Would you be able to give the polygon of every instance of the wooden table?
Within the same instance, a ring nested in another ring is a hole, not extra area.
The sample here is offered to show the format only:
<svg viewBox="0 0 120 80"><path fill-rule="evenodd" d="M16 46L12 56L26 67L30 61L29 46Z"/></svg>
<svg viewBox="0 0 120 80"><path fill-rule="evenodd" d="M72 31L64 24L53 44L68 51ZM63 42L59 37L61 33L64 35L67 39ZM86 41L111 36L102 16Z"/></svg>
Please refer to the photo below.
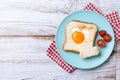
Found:
<svg viewBox="0 0 120 80"><path fill-rule="evenodd" d="M0 80L116 80L120 80L120 45L120 41L118 41L116 47L111 56L103 65L94 69L88 70L77 70L70 74L66 72L57 65L46 56L46 50L52 40L54 40L55 32L59 23L60 23L62 19L70 13L81 9L89 2L93 3L104 12L107 13L113 10L117 10L120 15L120 9L119 4L120 6L120 0L0 0Z"/></svg>

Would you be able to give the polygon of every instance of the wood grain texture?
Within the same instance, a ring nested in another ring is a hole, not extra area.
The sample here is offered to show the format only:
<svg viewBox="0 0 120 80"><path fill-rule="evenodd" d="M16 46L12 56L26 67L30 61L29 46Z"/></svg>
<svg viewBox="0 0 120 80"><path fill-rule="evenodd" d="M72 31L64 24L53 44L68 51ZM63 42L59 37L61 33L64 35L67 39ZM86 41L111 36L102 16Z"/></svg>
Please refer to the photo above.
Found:
<svg viewBox="0 0 120 80"><path fill-rule="evenodd" d="M114 54L115 56L114 52L112 55L104 64L97 68L89 70L77 70L71 74L69 74L62 69L47 57L46 54L45 50L46 50L50 43L54 38L48 37L39 37L35 38L31 37L19 37L15 38L7 37L1 37L0 40L0 45L1 43L0 49L1 53L0 54L0 71L3 73L0 73L0 76L2 80L9 80L7 79L14 80L20 80L25 79L25 80L29 79L34 80L42 80L40 79L47 80L61 80L61 79L65 80L81 78L81 80L83 79L88 80L97 80L97 78L103 79L114 80L115 76L115 66L116 60Z"/></svg>
<svg viewBox="0 0 120 80"><path fill-rule="evenodd" d="M66 16L71 13L75 11L81 10L88 2L92 2L93 3L105 13L115 10L120 14L120 8L119 10L120 1L118 0L104 0L106 1L100 0L28 0L0 0L0 73L0 80L79 80L120 80L120 65L119 67L120 61L120 41L118 41L117 46L116 44L115 49L112 54L110 58L102 65L96 68L89 70L80 70L78 69L74 71L74 72L70 74L66 72L57 65L46 56L46 50L49 45L54 38L56 30L59 24L63 19Z"/></svg>
<svg viewBox="0 0 120 80"><path fill-rule="evenodd" d="M48 36L55 35L56 29L57 28L59 23L63 20L63 18L72 12L80 10L89 2L91 2L93 3L105 13L107 13L113 10L117 10L119 14L120 12L119 6L120 2L119 0L105 0L107 1L99 0L64 0L29 0L9 0L11 1L5 0L1 0L0 3L0 36L11 35L16 35L21 36L19 35L26 36L31 36L35 35L40 36Z"/></svg>
<svg viewBox="0 0 120 80"><path fill-rule="evenodd" d="M120 39L117 43L116 48L116 80L120 80Z"/></svg>

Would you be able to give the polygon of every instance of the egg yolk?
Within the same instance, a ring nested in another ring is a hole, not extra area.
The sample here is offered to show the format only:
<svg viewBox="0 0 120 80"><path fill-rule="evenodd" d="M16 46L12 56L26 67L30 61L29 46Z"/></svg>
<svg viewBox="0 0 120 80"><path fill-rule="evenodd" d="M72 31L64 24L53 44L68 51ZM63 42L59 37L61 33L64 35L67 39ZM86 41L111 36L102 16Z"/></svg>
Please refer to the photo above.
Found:
<svg viewBox="0 0 120 80"><path fill-rule="evenodd" d="M84 40L84 34L82 32L76 31L72 33L72 38L75 43L79 44L83 42Z"/></svg>

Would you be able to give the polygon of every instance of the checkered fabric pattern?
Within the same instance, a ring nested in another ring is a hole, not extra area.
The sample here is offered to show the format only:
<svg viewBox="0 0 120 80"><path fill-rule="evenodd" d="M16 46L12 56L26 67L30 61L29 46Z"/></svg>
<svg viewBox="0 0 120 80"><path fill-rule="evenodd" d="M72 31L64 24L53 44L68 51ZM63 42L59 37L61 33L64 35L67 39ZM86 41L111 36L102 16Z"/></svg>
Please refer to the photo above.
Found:
<svg viewBox="0 0 120 80"><path fill-rule="evenodd" d="M102 10L100 10L93 5L92 3L88 3L86 7L85 6L84 10L90 10L98 12L100 14L105 16L108 20L112 26L115 34L115 41L118 41L120 38L120 20L119 19L116 11L114 11L105 15L100 11Z"/></svg>
<svg viewBox="0 0 120 80"><path fill-rule="evenodd" d="M47 51L48 54L46 55L48 56L61 67L65 70L70 73L71 72L75 70L75 67L72 66L68 64L64 61L63 60L59 54L56 48L55 41L53 41L50 45Z"/></svg>
<svg viewBox="0 0 120 80"><path fill-rule="evenodd" d="M100 11L102 10L100 10L93 5L92 3L88 3L86 7L82 8L85 10L89 10L97 12L102 15L104 14Z"/></svg>
<svg viewBox="0 0 120 80"><path fill-rule="evenodd" d="M105 15L105 16L108 20L112 26L115 34L115 41L118 41L120 38L120 20L119 19L116 11L114 11L112 12Z"/></svg>
<svg viewBox="0 0 120 80"><path fill-rule="evenodd" d="M117 13L116 12L112 12L108 14L105 15L91 3L87 4L87 6L83 9L86 10L90 10L95 11L103 15L108 19L112 26L114 30L115 34L116 42L119 38L120 40L120 21L117 16ZM57 50L55 45L55 41L53 41L50 45L47 50L47 56L53 60L55 62L62 68L68 72L69 72L69 73L74 71L76 68L72 66L65 62L64 61L59 54Z"/></svg>

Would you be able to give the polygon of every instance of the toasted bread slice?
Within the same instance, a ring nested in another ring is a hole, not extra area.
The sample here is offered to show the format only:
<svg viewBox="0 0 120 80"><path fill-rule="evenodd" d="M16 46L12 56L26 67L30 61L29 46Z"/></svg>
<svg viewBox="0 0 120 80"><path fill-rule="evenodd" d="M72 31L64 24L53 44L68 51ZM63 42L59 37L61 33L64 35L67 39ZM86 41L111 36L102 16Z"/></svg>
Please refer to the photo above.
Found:
<svg viewBox="0 0 120 80"><path fill-rule="evenodd" d="M65 38L62 48L64 50L74 52L79 52L80 53L80 57L83 58L85 58L98 55L99 53L99 49L98 48L93 46L95 37L96 36L97 28L93 23L83 22L75 20L71 20L73 21L68 22L65 28ZM83 42L79 44L76 44L73 40L71 36L72 30L73 32L75 28L81 32L85 35L85 38Z"/></svg>

